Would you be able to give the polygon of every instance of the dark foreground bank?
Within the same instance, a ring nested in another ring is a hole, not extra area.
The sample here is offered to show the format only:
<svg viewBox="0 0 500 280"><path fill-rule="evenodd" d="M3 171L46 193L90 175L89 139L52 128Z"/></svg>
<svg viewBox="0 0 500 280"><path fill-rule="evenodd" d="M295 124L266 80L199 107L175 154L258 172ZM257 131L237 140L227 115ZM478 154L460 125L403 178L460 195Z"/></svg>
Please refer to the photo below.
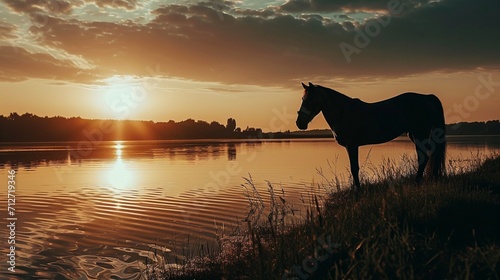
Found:
<svg viewBox="0 0 500 280"><path fill-rule="evenodd" d="M299 212L291 206L270 185L265 207L259 194L254 192L252 180L246 181L250 207L248 218L240 231L228 236L219 235L218 246L212 247L201 244L194 245L196 253L188 258L177 258L167 255L158 256L158 262L149 262L143 274L145 279L335 279L339 278L358 279L376 278L431 279L500 279L500 159L498 155L484 161L480 166L471 166L471 171L449 175L438 182L426 182L420 187L413 186L410 169L404 170L389 164L380 168L380 179L364 185L366 191L357 194L346 190L341 190L324 199L312 195L309 199L309 209ZM332 179L331 187L336 188Z"/></svg>

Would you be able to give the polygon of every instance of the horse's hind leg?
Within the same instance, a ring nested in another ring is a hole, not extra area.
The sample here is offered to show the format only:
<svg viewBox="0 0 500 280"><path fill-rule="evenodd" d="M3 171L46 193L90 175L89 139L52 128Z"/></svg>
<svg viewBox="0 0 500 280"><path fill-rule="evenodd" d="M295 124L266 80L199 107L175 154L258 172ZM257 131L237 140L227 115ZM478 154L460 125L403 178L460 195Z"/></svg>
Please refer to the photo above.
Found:
<svg viewBox="0 0 500 280"><path fill-rule="evenodd" d="M349 156L351 171L353 177L354 185L356 186L357 190L360 190L359 170L358 153L358 146L348 146L346 148Z"/></svg>
<svg viewBox="0 0 500 280"><path fill-rule="evenodd" d="M416 150L417 154L418 162L418 167L417 174L415 180L416 185L420 184L424 171L429 159L429 157L427 153L427 148L423 145L420 144L424 141L421 142L420 143L418 139L415 139Z"/></svg>

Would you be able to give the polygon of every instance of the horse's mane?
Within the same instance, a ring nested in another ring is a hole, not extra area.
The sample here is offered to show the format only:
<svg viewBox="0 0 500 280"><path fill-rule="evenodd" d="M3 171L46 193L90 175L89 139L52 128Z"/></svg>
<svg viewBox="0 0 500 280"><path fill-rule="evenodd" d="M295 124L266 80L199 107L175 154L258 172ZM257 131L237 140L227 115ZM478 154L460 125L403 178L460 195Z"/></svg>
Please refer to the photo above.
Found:
<svg viewBox="0 0 500 280"><path fill-rule="evenodd" d="M316 85L316 88L322 90L322 91L335 97L335 98L339 98L343 101L350 101L354 100L350 97L333 89L321 86L322 85Z"/></svg>

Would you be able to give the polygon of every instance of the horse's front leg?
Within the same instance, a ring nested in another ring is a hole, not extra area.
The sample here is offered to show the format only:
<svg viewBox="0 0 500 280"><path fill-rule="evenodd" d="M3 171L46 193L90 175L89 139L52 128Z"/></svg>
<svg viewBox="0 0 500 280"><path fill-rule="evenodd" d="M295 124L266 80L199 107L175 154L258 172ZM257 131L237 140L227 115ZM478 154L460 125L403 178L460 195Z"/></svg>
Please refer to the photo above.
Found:
<svg viewBox="0 0 500 280"><path fill-rule="evenodd" d="M347 146L346 148L349 156L351 171L353 177L354 185L356 186L357 190L360 190L359 172L358 151L358 146Z"/></svg>

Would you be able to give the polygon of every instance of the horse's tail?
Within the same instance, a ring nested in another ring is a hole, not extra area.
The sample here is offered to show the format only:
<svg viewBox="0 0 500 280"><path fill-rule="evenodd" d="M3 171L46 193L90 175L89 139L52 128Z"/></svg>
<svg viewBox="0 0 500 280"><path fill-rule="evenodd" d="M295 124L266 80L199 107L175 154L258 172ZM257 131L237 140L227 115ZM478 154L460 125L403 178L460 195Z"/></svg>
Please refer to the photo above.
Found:
<svg viewBox="0 0 500 280"><path fill-rule="evenodd" d="M436 96L432 95L434 99L435 111L434 118L434 122L430 137L430 141L433 142L431 153L429 160L428 171L430 171L431 176L436 179L442 176L445 172L446 160L445 161L446 153L446 139L445 137L446 131L444 113L443 107L440 101Z"/></svg>

